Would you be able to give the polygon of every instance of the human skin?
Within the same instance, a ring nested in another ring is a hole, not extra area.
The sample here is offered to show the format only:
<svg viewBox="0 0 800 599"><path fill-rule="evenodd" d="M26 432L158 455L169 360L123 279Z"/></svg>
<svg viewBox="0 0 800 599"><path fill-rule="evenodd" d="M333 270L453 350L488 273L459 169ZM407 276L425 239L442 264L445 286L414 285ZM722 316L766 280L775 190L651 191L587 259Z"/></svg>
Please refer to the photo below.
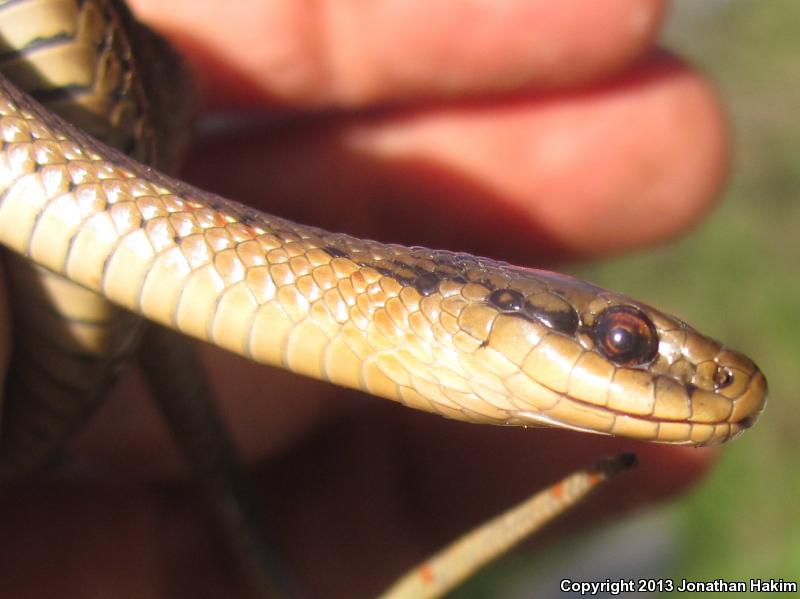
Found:
<svg viewBox="0 0 800 599"><path fill-rule="evenodd" d="M273 213L371 238L474 252L531 266L629 251L673 238L704 217L717 198L727 168L727 142L722 112L710 85L688 65L655 48L665 3L651 0L439 2L388 0L303 3L273 0L231 2L135 0L134 9L180 48L198 77L205 105L219 111L281 111L279 123L203 137L191 150L184 175L189 181ZM573 469L621 449L639 452L641 467L593 499L572 523L621 512L681 492L705 470L713 453L567 432L483 427L452 422L249 362L207 345L199 345L222 409L255 472L278 551L314 596L349 597L373 594L407 567L461 532ZM219 540L209 531L201 504L186 487L183 463L134 368L124 374L107 404L68 447L70 457L103 476L64 476L22 483L0 493L0 579L9 597L107 597L232 596L238 583L220 558Z"/></svg>

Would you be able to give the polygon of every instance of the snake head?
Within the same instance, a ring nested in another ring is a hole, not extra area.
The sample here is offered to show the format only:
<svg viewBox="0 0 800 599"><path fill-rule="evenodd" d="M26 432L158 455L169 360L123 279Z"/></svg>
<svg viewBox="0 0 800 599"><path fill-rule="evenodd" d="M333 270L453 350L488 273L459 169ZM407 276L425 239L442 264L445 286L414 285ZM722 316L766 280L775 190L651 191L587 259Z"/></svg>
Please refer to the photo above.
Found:
<svg viewBox="0 0 800 599"><path fill-rule="evenodd" d="M519 371L506 380L515 403L527 402L531 409L521 409L515 414L514 423L552 426L638 438L657 442L701 445L719 443L734 437L753 424L765 407L767 388L765 377L752 360L699 333L682 321L634 300L567 276L548 272L517 269L521 282L530 276L537 284L517 284L514 289L488 296L488 303L500 309L487 338L487 347L495 349L519 366Z"/></svg>
<svg viewBox="0 0 800 599"><path fill-rule="evenodd" d="M330 251L334 264L344 263L351 278L347 288L362 289L369 301L351 300L370 343L353 346L363 358L355 386L351 378L328 375L328 379L452 418L500 425L548 426L669 443L700 445L724 442L752 425L765 406L767 385L764 376L750 359L697 332L684 322L624 296L565 275L520 267L467 254L380 244L351 239L331 238L324 245L340 244Z"/></svg>
<svg viewBox="0 0 800 599"><path fill-rule="evenodd" d="M369 345L360 352L366 357L359 369L358 385L375 394L401 401L408 406L463 420L505 425L548 426L669 443L701 445L725 442L753 424L766 401L766 378L751 360L694 330L684 322L624 296L562 274L525 268L467 254L353 241L343 246L340 239L333 260L346 261L354 275L366 279L351 286L363 288L370 302L353 300L363 316ZM331 380L352 385L346 378Z"/></svg>

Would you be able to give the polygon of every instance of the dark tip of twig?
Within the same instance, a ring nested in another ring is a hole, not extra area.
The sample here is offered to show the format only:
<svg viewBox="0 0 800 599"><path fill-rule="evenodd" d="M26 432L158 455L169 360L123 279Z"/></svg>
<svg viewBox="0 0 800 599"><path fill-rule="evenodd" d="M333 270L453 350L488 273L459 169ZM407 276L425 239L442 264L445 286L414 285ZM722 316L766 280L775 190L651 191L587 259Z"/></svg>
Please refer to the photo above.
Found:
<svg viewBox="0 0 800 599"><path fill-rule="evenodd" d="M608 478L614 477L621 472L634 468L638 462L636 454L632 453L622 453L615 456L603 458L596 463L593 468L596 472L604 474Z"/></svg>

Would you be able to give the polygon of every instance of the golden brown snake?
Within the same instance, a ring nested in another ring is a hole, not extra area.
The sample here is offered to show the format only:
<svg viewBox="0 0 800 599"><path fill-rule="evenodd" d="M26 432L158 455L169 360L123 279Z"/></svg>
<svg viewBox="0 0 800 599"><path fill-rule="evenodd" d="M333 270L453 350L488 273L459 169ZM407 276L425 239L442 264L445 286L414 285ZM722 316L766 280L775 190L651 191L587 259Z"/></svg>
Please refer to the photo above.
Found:
<svg viewBox="0 0 800 599"><path fill-rule="evenodd" d="M463 254L385 244L327 232L259 212L157 173L102 145L41 108L4 78L0 83L0 241L9 248L143 316L257 361L353 388L452 418L484 423L553 426L674 443L708 444L727 440L751 424L764 405L765 378L751 360L698 333L683 322L633 300L570 277Z"/></svg>
<svg viewBox="0 0 800 599"><path fill-rule="evenodd" d="M767 391L764 376L751 360L698 333L683 322L626 297L564 275L525 268L466 254L382 244L321 230L260 213L161 174L105 146L55 116L2 77L0 87L0 241L10 249L133 312L189 335L215 344L253 360L402 402L408 406L471 422L529 426L550 426L671 443L708 444L723 442L750 426L763 408Z"/></svg>

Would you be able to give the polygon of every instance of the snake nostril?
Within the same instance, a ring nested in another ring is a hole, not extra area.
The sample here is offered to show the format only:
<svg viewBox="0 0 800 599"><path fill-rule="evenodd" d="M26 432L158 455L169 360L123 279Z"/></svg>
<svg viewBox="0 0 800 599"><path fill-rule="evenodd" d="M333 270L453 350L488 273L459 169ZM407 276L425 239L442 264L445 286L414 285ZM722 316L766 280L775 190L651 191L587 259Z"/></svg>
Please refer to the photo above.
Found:
<svg viewBox="0 0 800 599"><path fill-rule="evenodd" d="M734 380L734 375L731 369L720 365L716 370L713 376L713 379L715 390L720 390L730 385Z"/></svg>
<svg viewBox="0 0 800 599"><path fill-rule="evenodd" d="M755 422L755 418L749 416L743 418L737 423L740 428L743 429L747 429L751 427L754 423Z"/></svg>

